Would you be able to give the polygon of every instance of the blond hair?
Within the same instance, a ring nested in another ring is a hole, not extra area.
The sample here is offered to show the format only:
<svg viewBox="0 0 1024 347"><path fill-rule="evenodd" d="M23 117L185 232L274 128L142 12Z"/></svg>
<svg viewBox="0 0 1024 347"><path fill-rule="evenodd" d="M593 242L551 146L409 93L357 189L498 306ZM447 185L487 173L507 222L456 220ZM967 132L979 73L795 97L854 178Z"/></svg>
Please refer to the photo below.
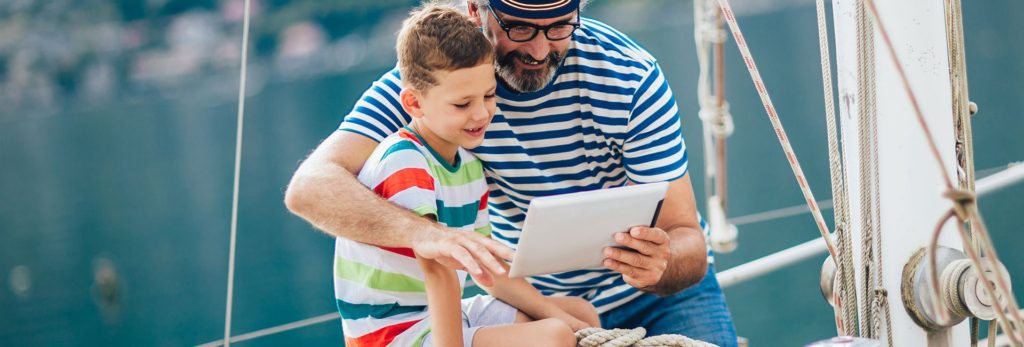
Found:
<svg viewBox="0 0 1024 347"><path fill-rule="evenodd" d="M438 82L432 73L439 70L448 71L472 67L486 63L493 63L495 52L493 46L470 19L453 7L436 3L428 3L410 13L410 17L405 20L397 40L396 49L401 78L405 86L425 92L431 87L436 86Z"/></svg>

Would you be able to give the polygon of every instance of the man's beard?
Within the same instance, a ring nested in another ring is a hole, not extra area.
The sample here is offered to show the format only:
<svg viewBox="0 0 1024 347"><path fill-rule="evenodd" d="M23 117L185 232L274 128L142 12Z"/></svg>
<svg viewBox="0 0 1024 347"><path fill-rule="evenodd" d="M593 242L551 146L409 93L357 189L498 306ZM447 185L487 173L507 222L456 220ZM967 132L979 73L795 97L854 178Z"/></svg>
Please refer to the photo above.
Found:
<svg viewBox="0 0 1024 347"><path fill-rule="evenodd" d="M558 66L562 63L563 55L553 51L548 54L543 64L547 65L545 69L534 70L524 69L517 74L514 60L524 57L533 60L529 55L515 51L511 51L497 60L496 70L498 77L505 82L507 86L517 92L534 92L543 89L554 77Z"/></svg>

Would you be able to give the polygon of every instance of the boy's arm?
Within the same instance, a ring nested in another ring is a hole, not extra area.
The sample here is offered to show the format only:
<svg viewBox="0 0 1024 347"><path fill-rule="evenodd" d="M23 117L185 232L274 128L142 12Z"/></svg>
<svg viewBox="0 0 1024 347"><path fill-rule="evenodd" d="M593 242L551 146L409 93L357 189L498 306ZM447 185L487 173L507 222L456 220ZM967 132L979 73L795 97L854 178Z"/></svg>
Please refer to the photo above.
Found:
<svg viewBox="0 0 1024 347"><path fill-rule="evenodd" d="M434 260L417 257L420 267L424 271L428 301L428 310L430 315L433 344L437 346L452 346L459 347L463 346L462 327L461 288L456 272Z"/></svg>
<svg viewBox="0 0 1024 347"><path fill-rule="evenodd" d="M559 307L549 300L523 278L508 278L507 273L501 275L493 274L494 286L479 285L493 296L516 308L528 316L536 320L551 318L559 319L568 324L574 331L591 326L589 324L573 316Z"/></svg>

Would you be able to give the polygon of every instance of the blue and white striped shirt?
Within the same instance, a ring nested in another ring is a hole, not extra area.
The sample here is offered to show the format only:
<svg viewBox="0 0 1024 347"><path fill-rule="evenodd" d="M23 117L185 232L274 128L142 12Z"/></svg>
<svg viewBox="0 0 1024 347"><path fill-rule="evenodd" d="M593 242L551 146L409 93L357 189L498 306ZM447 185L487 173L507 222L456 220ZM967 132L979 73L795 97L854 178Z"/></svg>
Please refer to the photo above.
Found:
<svg viewBox="0 0 1024 347"><path fill-rule="evenodd" d="M621 186L629 182L644 183L676 180L687 173L687 153L682 136L679 109L672 92L654 57L622 33L596 20L584 18L581 27L574 35L563 63L557 70L555 79L540 91L520 94L510 91L499 83L497 94L498 110L486 131L484 143L472 151L484 164L490 188L489 206L494 238L514 248L522 228L529 202L535 197ZM340 130L356 132L379 142L412 120L400 107L398 94L402 88L397 68L385 74L366 91L340 126ZM641 292L625 283L621 275L608 269L596 268L529 278L530 282L544 294L578 296L591 301L600 312L605 312L639 296Z"/></svg>

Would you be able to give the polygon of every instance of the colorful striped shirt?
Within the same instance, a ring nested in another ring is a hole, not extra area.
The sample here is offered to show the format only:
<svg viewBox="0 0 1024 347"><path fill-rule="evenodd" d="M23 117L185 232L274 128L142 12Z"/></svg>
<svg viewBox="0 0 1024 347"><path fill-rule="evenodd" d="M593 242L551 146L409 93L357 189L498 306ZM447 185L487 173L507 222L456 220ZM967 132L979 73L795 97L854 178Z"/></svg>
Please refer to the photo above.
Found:
<svg viewBox="0 0 1024 347"><path fill-rule="evenodd" d="M341 316L346 346L412 346L420 344L429 327L424 276L411 249L378 247L338 237L336 241L333 272L336 302ZM488 189L481 164L473 155L459 148L454 165L446 161L409 128L403 128L382 141L370 157L359 174L357 179L380 196L421 216L433 215L442 225L489 235L491 231L487 210ZM466 274L460 271L458 275L464 286Z"/></svg>
<svg viewBox="0 0 1024 347"><path fill-rule="evenodd" d="M687 152L682 136L679 108L671 90L655 59L646 51L619 31L595 20L584 18L553 81L540 91L529 93L514 93L499 83L497 93L499 109L486 131L484 143L471 151L483 162L490 187L490 214L495 238L515 248L530 200L536 197L621 186L629 182L644 183L676 180L687 173ZM338 129L357 133L378 141L411 121L410 116L404 113L398 101L401 83L398 70L394 69L373 83L342 122ZM601 267L529 278L530 282L546 295L571 295L587 299L597 307L599 312L605 312L641 295L640 291L628 285L618 273ZM713 261L709 247L709 262ZM702 218L700 224L707 231Z"/></svg>

